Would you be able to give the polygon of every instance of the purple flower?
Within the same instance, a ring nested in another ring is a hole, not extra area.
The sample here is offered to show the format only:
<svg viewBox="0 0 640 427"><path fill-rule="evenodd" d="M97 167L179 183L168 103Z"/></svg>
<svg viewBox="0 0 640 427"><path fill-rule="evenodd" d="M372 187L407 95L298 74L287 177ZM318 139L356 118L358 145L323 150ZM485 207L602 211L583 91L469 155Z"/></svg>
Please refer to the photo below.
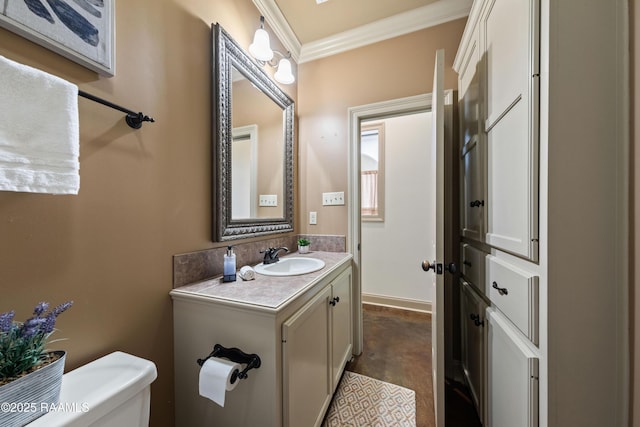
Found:
<svg viewBox="0 0 640 427"><path fill-rule="evenodd" d="M73 305L73 301L69 301L59 305L53 309L52 314L56 317L60 314L65 311Z"/></svg>
<svg viewBox="0 0 640 427"><path fill-rule="evenodd" d="M0 332L9 332L12 328L13 320L15 313L13 310L9 312L6 312L0 315Z"/></svg>
<svg viewBox="0 0 640 427"><path fill-rule="evenodd" d="M27 339L32 337L36 335L38 331L38 328L30 327L24 327L21 329L21 333L20 333L22 338Z"/></svg>
<svg viewBox="0 0 640 427"><path fill-rule="evenodd" d="M34 316L37 317L41 316L48 308L49 307L49 303L45 302L39 302L41 303L37 304L34 310Z"/></svg>
<svg viewBox="0 0 640 427"><path fill-rule="evenodd" d="M49 334L50 333L54 330L56 319L56 317L53 312L51 313L50 313L46 316L44 324L42 326L42 330L45 334Z"/></svg>
<svg viewBox="0 0 640 427"><path fill-rule="evenodd" d="M34 317L25 321L21 327L20 333L22 337L27 338L34 336L36 334L41 332L41 326L47 320L43 318Z"/></svg>

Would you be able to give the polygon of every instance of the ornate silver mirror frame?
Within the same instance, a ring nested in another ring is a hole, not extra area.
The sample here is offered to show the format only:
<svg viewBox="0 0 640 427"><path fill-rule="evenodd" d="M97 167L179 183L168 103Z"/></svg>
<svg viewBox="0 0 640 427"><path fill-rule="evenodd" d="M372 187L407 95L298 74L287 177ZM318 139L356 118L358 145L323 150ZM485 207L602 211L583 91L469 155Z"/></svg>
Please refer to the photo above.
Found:
<svg viewBox="0 0 640 427"><path fill-rule="evenodd" d="M294 224L293 155L294 133L294 102L270 78L263 70L229 35L218 23L212 25L214 56L212 91L213 108L215 112L213 123L213 164L215 168L213 179L213 241L224 241L293 231ZM283 110L284 165L283 170L284 179L283 218L266 218L232 219L232 172L231 168L232 138L232 68L237 69L261 91Z"/></svg>

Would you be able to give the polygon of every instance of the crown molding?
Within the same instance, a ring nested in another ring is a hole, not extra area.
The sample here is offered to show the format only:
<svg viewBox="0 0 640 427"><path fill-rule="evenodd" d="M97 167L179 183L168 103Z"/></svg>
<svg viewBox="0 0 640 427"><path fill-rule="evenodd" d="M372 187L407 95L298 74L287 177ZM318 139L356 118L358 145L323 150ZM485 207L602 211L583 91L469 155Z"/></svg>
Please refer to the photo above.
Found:
<svg viewBox="0 0 640 427"><path fill-rule="evenodd" d="M272 30L284 46L291 54L293 60L298 64L301 50L301 44L282 13L276 4L274 0L253 0L254 4L265 19Z"/></svg>
<svg viewBox="0 0 640 427"><path fill-rule="evenodd" d="M454 59L453 66L454 70L458 73L460 73L463 66L464 55L471 41L473 40L472 35L476 30L479 21L480 13L484 2L474 2L474 3L469 13L469 17L462 36L459 48Z"/></svg>
<svg viewBox="0 0 640 427"><path fill-rule="evenodd" d="M299 63L307 62L385 40L434 26L468 16L473 0L440 0L429 5L399 14L323 39L302 45Z"/></svg>
<svg viewBox="0 0 640 427"><path fill-rule="evenodd" d="M274 0L253 0L254 4L267 21L272 30L286 48L291 54L294 61L298 64L329 56L367 45L427 28L468 16L474 0L439 0L429 5L389 17L339 34L302 45L284 17Z"/></svg>

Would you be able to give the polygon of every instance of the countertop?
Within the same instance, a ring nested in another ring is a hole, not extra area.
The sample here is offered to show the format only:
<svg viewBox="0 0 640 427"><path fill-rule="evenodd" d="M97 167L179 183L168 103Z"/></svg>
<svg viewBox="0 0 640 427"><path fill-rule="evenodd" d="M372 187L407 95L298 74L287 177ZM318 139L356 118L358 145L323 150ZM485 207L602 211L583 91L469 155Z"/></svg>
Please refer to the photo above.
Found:
<svg viewBox="0 0 640 427"><path fill-rule="evenodd" d="M266 276L255 273L255 280L243 281L239 276L235 282L222 282L222 276L179 287L170 291L171 297L195 297L199 299L209 299L255 306L273 310L279 310L295 297L317 283L334 270L342 266L352 258L351 253L337 252L327 252L313 251L306 254L292 253L280 258L291 256L319 258L325 262L325 267L318 271L306 274L291 276Z"/></svg>

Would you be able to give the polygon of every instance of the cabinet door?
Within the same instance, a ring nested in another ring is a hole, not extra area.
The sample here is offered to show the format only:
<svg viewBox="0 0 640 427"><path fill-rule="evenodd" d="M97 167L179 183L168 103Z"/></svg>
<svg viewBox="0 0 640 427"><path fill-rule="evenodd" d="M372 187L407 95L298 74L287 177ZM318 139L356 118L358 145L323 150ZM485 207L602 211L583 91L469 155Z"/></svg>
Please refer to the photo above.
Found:
<svg viewBox="0 0 640 427"><path fill-rule="evenodd" d="M461 208L462 236L479 241L484 241L484 214L485 210L484 183L485 182L484 175L483 155L480 142L480 138L476 134L469 143L464 145L462 149L462 210Z"/></svg>
<svg viewBox="0 0 640 427"><path fill-rule="evenodd" d="M352 300L351 296L352 290L351 268L349 268L332 283L331 316L332 342L332 393L336 389L347 361L351 359L352 355Z"/></svg>
<svg viewBox="0 0 640 427"><path fill-rule="evenodd" d="M459 115L460 131L462 145L468 144L474 136L478 135L480 122L480 79L478 74L480 70L478 67L479 59L479 47L477 31L473 30L465 51L462 53L463 57L458 79L459 93Z"/></svg>
<svg viewBox="0 0 640 427"><path fill-rule="evenodd" d="M538 259L538 157L539 95L538 0L489 0L486 5L482 20L484 76L485 121L487 144L487 191L486 212L487 218L486 243L533 260Z"/></svg>
<svg viewBox="0 0 640 427"><path fill-rule="evenodd" d="M538 359L505 317L493 309L488 307L487 312L488 327L487 402L488 415L486 424L493 427L533 427L538 426L538 406L539 398Z"/></svg>
<svg viewBox="0 0 640 427"><path fill-rule="evenodd" d="M319 426L332 397L330 370L330 361L329 300L331 296L331 287L329 286L284 323L282 327L283 351L283 416L284 426L296 427L301 426Z"/></svg>
<svg viewBox="0 0 640 427"><path fill-rule="evenodd" d="M462 365L466 381L471 393L480 419L483 419L484 411L485 366L485 326L486 322L485 315L486 304L467 282L461 280L462 289L461 296L461 309Z"/></svg>

